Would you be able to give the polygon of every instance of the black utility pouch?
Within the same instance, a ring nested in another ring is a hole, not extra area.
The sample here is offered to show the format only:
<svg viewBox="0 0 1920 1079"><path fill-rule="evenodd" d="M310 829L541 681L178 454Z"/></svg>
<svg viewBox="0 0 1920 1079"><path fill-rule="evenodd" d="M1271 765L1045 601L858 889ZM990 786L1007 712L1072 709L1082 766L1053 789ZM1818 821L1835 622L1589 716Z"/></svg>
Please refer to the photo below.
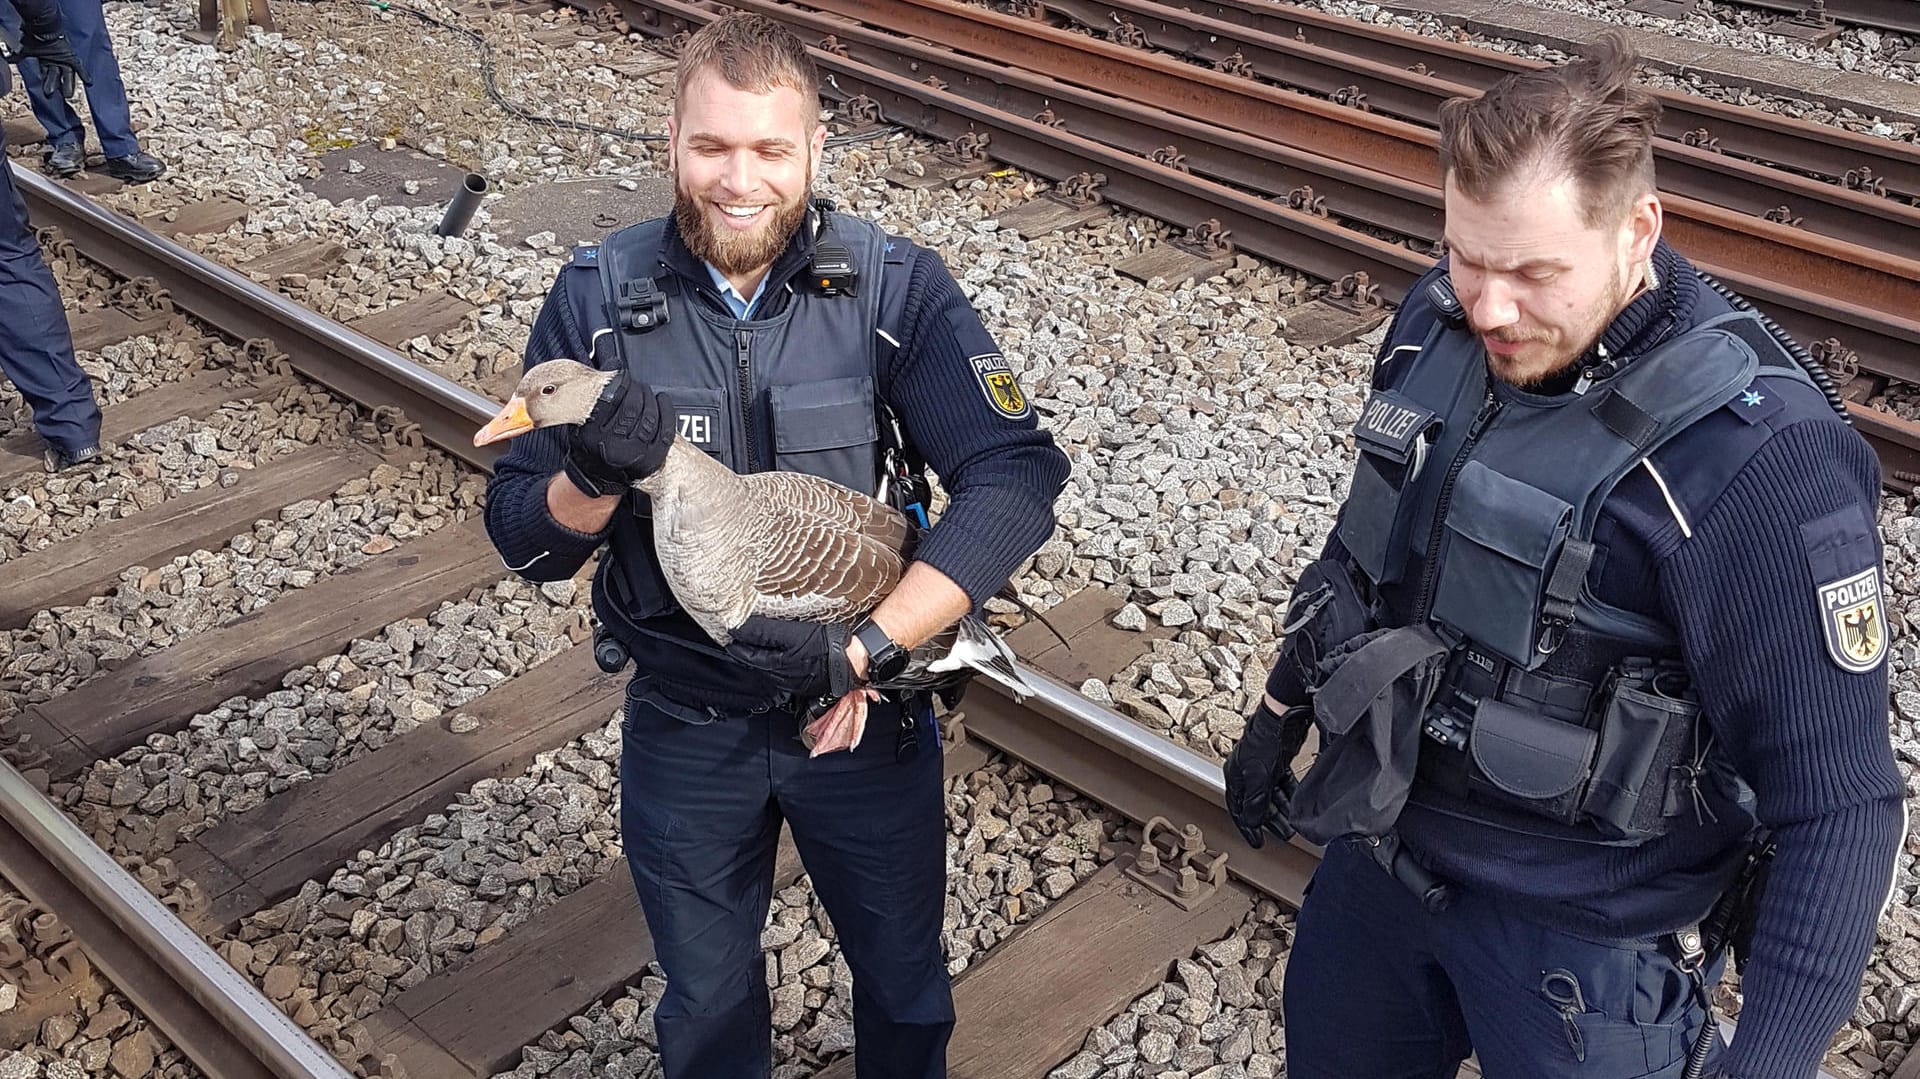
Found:
<svg viewBox="0 0 1920 1079"><path fill-rule="evenodd" d="M1540 609L1550 575L1572 527L1572 506L1558 496L1497 472L1476 460L1468 462L1458 475L1446 521L1447 537L1432 616L1522 669L1532 669L1546 659L1540 648Z"/></svg>
<svg viewBox="0 0 1920 1079"><path fill-rule="evenodd" d="M1473 794L1517 807L1570 825L1578 819L1598 739L1596 731L1493 700L1481 700L1475 709L1469 744L1468 790Z"/></svg>
<svg viewBox="0 0 1920 1079"><path fill-rule="evenodd" d="M1624 838L1648 838L1665 832L1665 819L1687 812L1698 792L1687 787L1705 780L1692 756L1701 708L1692 698L1683 670L1628 661L1614 677L1601 703L1600 733L1602 738L1583 812L1597 825Z"/></svg>
<svg viewBox="0 0 1920 1079"><path fill-rule="evenodd" d="M1392 584L1401 578L1408 560L1412 509L1401 496L1424 467L1426 452L1439 428L1434 412L1393 391L1381 390L1370 395L1355 429L1358 456L1349 496L1342 511L1338 533L1341 542L1370 580L1378 584Z"/></svg>

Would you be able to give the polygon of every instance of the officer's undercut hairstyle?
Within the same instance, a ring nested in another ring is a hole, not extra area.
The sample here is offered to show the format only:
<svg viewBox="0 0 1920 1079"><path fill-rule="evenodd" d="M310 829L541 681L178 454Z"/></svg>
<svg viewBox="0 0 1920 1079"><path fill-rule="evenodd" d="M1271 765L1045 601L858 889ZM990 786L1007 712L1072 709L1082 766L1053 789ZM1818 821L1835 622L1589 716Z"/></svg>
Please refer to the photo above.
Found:
<svg viewBox="0 0 1920 1079"><path fill-rule="evenodd" d="M1443 171L1466 196L1480 203L1496 200L1508 184L1539 168L1548 177L1571 177L1579 187L1583 223L1592 228L1617 224L1636 199L1655 190L1652 140L1662 109L1657 98L1632 83L1637 57L1623 35L1604 33L1585 58L1566 65L1510 75L1477 97L1449 99L1440 108L1440 151Z"/></svg>
<svg viewBox="0 0 1920 1079"><path fill-rule="evenodd" d="M781 86L797 90L807 104L810 117L817 117L820 85L818 71L803 42L774 20L757 13L738 12L721 16L696 32L679 52L675 110L693 76L711 66L734 88L753 93L767 93Z"/></svg>

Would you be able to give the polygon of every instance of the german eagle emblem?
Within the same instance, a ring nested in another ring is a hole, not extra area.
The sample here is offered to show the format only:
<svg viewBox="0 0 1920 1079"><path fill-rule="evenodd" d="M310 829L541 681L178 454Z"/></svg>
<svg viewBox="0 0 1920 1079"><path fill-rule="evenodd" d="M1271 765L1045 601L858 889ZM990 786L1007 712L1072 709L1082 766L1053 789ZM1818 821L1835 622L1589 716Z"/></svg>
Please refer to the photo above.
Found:
<svg viewBox="0 0 1920 1079"><path fill-rule="evenodd" d="M1831 657L1841 668L1854 673L1864 673L1877 667L1885 655L1888 636L1880 585L1879 568L1875 566L1840 580L1818 587L1825 640Z"/></svg>

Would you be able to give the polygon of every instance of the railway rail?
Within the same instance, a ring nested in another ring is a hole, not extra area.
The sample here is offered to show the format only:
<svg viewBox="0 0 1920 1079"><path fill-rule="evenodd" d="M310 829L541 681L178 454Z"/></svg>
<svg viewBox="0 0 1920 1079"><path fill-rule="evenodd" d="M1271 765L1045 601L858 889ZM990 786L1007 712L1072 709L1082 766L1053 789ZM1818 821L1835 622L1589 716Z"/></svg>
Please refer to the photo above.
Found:
<svg viewBox="0 0 1920 1079"><path fill-rule="evenodd" d="M94 843L11 764L0 763L0 872L45 909L58 910L112 981L209 1076L343 1076L344 1069L201 938L226 935L251 912L284 900L407 820L434 811L476 779L510 771L553 742L599 726L620 697L619 679L591 671L585 648L575 647L466 706L492 735L467 744L431 728L284 793L173 848L168 855L184 887L164 905ZM1313 851L1282 845L1218 856L1232 828L1222 809L1218 767L1036 672L1041 697L1022 705L981 690L946 731L950 775L978 765L990 744L1136 818L1198 825L1197 833L1158 831L1159 868L1125 876L1142 859L1129 853L1101 872L1087 898L1061 906L1059 935L1085 934L1083 920L1140 919L1149 954L1116 982L1106 944L1080 946L1092 995L1067 999L1091 1025L1106 1021L1196 944L1229 929L1257 891L1296 904L1315 861ZM503 571L474 528L452 525L250 614L114 668L10 717L11 755L44 781L61 782L230 698L271 689L285 671L341 650L354 638L500 577ZM569 953L539 927L409 991L368 1020L363 1073L487 1076L569 1014L556 1000L577 1008L637 978L651 956L623 873L570 895L543 924L585 926L599 954ZM495 404L38 175L16 168L15 176L38 222L56 225L78 251L120 273L149 277L184 310L232 336L270 337L299 373L371 407L402 403L428 441L482 469L492 456L471 446L471 433ZM32 612L111 588L121 565L154 563L154 548L197 549L279 505L326 492L377 456L357 449L340 466L308 471L276 459L239 493L211 489L178 497L154 512L173 528L134 518L125 528L149 546L113 542L102 560L68 546L24 556L10 565L18 589L0 609L0 624L21 625ZM1061 1017L1058 983L1020 973L1015 956L964 978L962 1001ZM1048 1029L955 1050L1042 1069L1073 1053L1086 1028L1054 1020ZM135 401L108 409L107 432L121 436L183 408L212 410L222 399L198 383L159 403ZM476 996L496 997L502 977L524 990L550 975L566 993L549 995L550 1014L514 998L515 1021L472 1031ZM1107 627L1092 606L1076 629L1129 637ZM0 456L0 479L34 467L22 459ZM1160 881L1167 898L1150 896L1145 877Z"/></svg>
<svg viewBox="0 0 1920 1079"><path fill-rule="evenodd" d="M1400 117L1425 122L1441 87L1483 90L1505 75L1547 66L1541 61L1332 16L1306 7L1255 0L1182 0L1177 6L1156 0L1046 0L1040 11L1073 24L1128 38L1207 62L1221 62L1239 51L1238 69L1328 95L1339 93L1377 109L1399 99ZM1843 189L1838 201L1858 206L1886 191L1910 199L1920 195L1920 145L1896 142L1675 91L1654 90L1663 107L1661 174L1671 183L1676 169L1698 169L1699 155L1679 152L1683 148L1743 159L1820 178ZM1793 216L1807 216L1792 194L1802 188L1785 187L1780 202L1745 211L1759 214L1786 203ZM1345 79L1327 68L1328 57L1343 58ZM1710 200L1729 197L1729 189L1708 187Z"/></svg>
<svg viewBox="0 0 1920 1079"><path fill-rule="evenodd" d="M737 0L734 5L778 18L806 40L848 113L905 124L967 153L992 157L1064 184L1086 202L1108 201L1195 231L1206 221L1245 250L1336 284L1333 292L1367 303L1396 302L1433 261L1441 205L1432 131L1010 16L946 0L802 0ZM1920 263L1693 201L1690 219L1668 218L1668 233L1708 271L1763 307L1845 380L1857 372L1920 383L1920 325L1907 298L1920 299ZM1880 451L1889 485L1909 490L1920 477L1920 426L1850 401L1855 422ZM680 0L617 0L630 26L664 37L703 25L713 13ZM1403 240L1388 240L1343 222L1393 229Z"/></svg>
<svg viewBox="0 0 1920 1079"><path fill-rule="evenodd" d="M1317 153L1218 125L1219 102L1193 91L1184 110L1117 103L1101 89L910 42L847 22L866 13L860 0L817 0L818 12L746 0L807 33L841 97L956 144L986 133L991 156L1059 181L1100 170L1099 197L1184 225L1221 221L1243 247L1336 283L1363 305L1396 298L1432 260L1415 247L1438 239L1429 140L1403 122L1354 110L1292 109L1342 153ZM434 810L476 778L517 768L554 734L593 728L620 696L616 680L594 675L577 647L481 698L492 740L455 751L438 730L419 731L414 754L375 753L180 846L176 861L204 897L175 915L97 850L11 767L0 765L0 871L48 907L58 905L116 983L210 1075L340 1075L339 1065L201 941L330 871L403 821ZM977 689L948 733L949 773L977 760L982 741L1087 794L1148 829L1141 849L1118 856L1085 894L1024 928L959 981L956 1060L995 1061L995 1074L1037 1074L1077 1049L1081 1032L1061 1016L1100 1022L1195 942L1223 929L1259 893L1297 905L1317 852L1288 844L1246 849L1223 813L1218 766L1036 672L1039 696L1023 704ZM286 669L335 652L356 634L501 575L483 540L471 527L401 547L377 565L102 675L15 718L41 749L36 765L57 779L173 726L227 697L273 685ZM470 431L494 410L492 402L28 172L14 175L41 223L54 224L90 258L126 276L155 278L180 306L235 337L272 339L301 375L368 406L398 407L425 440L483 470L494 454L471 446ZM511 1052L566 1016L494 998L507 971L548 1004L589 1001L633 979L651 957L624 879L607 879L566 897L552 917L412 989L371 1018L366 1071L387 1054L416 1075L489 1075ZM1044 932L1074 940L1071 920L1140 928L1125 978L1109 977L1118 943L1049 952L1049 962L1085 965L1086 978L1037 980L1020 953ZM1920 476L1920 427L1855 403L1853 412L1894 476ZM1797 255L1784 231L1772 250L1809 273L1898 275L1905 263L1835 246ZM657 34L696 26L711 13L671 0L623 0L632 22ZM1856 334L1862 324L1910 349L1918 331L1863 303L1831 323ZM536 732L508 721L537 693L566 693ZM1729 273L1723 276L1763 302L1797 302L1764 279ZM1702 204L1695 219L1730 234L1752 226L1736 212ZM59 566L66 590L84 575L107 588L117 565ZM272 473L252 496L261 507L299 496ZM1403 173L1383 178L1368 171L1383 146L1399 156ZM384 782L388 792L341 810L346 791ZM1856 276L1882 290L1877 302L1890 307L1906 297L1897 284ZM1049 1014L1059 1029L1007 1031L1033 1014ZM1906 369L1867 346L1860 353L1898 379ZM595 931L564 937L550 927L571 919ZM1105 985L1062 1002L1058 985ZM1087 607L1086 633L1100 629L1097 603ZM318 491L332 474L324 469L302 481ZM434 774L397 762L425 755ZM846 1060L822 1074L850 1074Z"/></svg>

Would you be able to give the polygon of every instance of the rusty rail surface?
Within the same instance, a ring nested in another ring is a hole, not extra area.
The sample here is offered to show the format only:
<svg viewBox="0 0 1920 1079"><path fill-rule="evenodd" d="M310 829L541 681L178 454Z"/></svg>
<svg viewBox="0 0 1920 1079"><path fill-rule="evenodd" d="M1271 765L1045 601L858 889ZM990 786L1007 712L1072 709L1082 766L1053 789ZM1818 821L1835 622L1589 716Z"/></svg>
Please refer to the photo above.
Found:
<svg viewBox="0 0 1920 1079"><path fill-rule="evenodd" d="M347 1071L108 855L10 765L0 761L0 873L70 926L84 949L115 984L200 1068L215 1079L346 1079ZM128 277L154 277L179 306L241 340L264 336L281 347L299 372L371 407L401 406L424 436L477 467L488 467L496 455L472 447L471 432L494 411L494 404L371 341L27 169L9 166L37 225L56 225L84 256Z"/></svg>
<svg viewBox="0 0 1920 1079"><path fill-rule="evenodd" d="M1364 272L1382 300L1396 301L1431 258L1374 240L1356 250L1338 234L1358 235L1316 215L1329 214L1380 223L1390 218L1427 240L1437 240L1439 195L1430 185L1394 180L1294 149L1276 155L1274 174L1288 184L1306 173L1369 192L1362 209L1343 209L1338 198L1297 189L1291 193L1306 211L1281 215L1275 205L1183 171L1203 165L1226 178L1249 175L1275 143L1128 103L1109 98L1037 75L872 31L843 16L807 12L768 0L736 0L733 6L768 13L811 41L832 93L940 139L985 136L989 156L1059 181L1099 168L1108 181L1099 194L1110 202L1189 227L1213 209L1241 248L1330 281ZM1920 383L1920 322L1719 265L1708 257L1699 265L1760 304L1802 341L1821 343L1838 358L1856 354L1861 368ZM1920 425L1852 404L1859 425L1881 453L1889 487L1908 491L1920 477ZM1106 134L1131 128L1118 144L1139 148L1142 136L1184 131L1195 153L1166 164L1138 158L1003 109L1024 109L1040 97L1051 103L1043 121ZM713 18L711 11L675 0L620 0L628 24L660 37L691 30ZM1750 223L1730 211L1703 205L1698 233L1674 232L1679 243L1696 252ZM1803 266L1821 255L1782 245L1787 264ZM1388 206L1396 193L1417 199L1396 211ZM1369 125L1356 137L1363 142L1381 131ZM1194 93L1196 111L1206 116L1205 99ZM915 82L880 65L929 80ZM1106 118L1083 124L1081 114ZM1289 192L1267 192L1284 201Z"/></svg>
<svg viewBox="0 0 1920 1079"><path fill-rule="evenodd" d="M1239 247L1334 282L1362 273L1391 300L1427 265L1440 237L1434 132L1012 17L940 0L800 0L816 12L767 0L736 0L734 5L778 18L812 43L836 93L939 138L987 135L988 155L1059 181L1093 170L1105 177L1102 198L1189 228L1211 216L1231 231ZM1760 303L1801 340L1888 377L1920 382L1920 262L1822 237L1698 201L1668 198L1667 234L1705 269ZM1399 230L1423 243L1422 253L1401 252L1383 273L1378 244L1354 252L1328 216ZM664 35L696 25L706 16L678 0L622 3L633 24ZM929 43L961 43L1023 66L1001 66ZM923 39L914 42L852 22L868 15L888 29ZM1085 89L1026 70L1071 71ZM1283 204L1305 212L1276 220L1268 207ZM1252 179L1259 199L1250 202L1233 186ZM1142 162L1144 142L1175 138ZM1041 127L1026 110L1044 98L1040 120L1066 129ZM1264 184L1257 183L1263 155L1275 159ZM1171 201L1164 192L1181 187L1190 197ZM1072 133L1098 134L1098 147Z"/></svg>
<svg viewBox="0 0 1920 1079"><path fill-rule="evenodd" d="M1242 25L1239 21L1210 17L1150 0L1047 0L1046 11L1057 12L1124 45L1163 50L1225 70L1253 75L1330 98L1342 104L1436 127L1440 105L1450 98L1478 93L1482 86L1452 81L1429 71L1413 70ZM1920 250L1920 207L1734 157L1672 139L1658 139L1654 144L1662 190L1753 215L1791 223L1809 231L1899 255ZM1755 127L1762 123L1766 114L1751 112Z"/></svg>
<svg viewBox="0 0 1920 1079"><path fill-rule="evenodd" d="M445 446L450 454L479 467L489 467L501 451L499 446L473 447L470 436L495 408L487 399L414 363L384 345L305 308L243 276L148 231L125 216L109 211L39 174L15 165L12 180L24 197L36 226L56 226L91 259L126 277L162 278L173 300L237 339L269 338L285 352L296 371L349 399L399 408L427 440Z"/></svg>
<svg viewBox="0 0 1920 1079"><path fill-rule="evenodd" d="M1658 133L1676 143L1767 163L1828 179L1847 191L1874 198L1882 189L1912 198L1920 195L1920 147L1674 91L1652 90L1664 107ZM1422 74L1472 90L1482 90L1509 73L1546 67L1545 62L1346 19L1297 6L1254 0L1178 0L1177 6L1160 0L1149 5L1170 16L1184 9L1235 28L1228 34L1251 31L1286 43L1312 47L1407 75ZM1088 25L1104 19L1117 26L1120 8L1094 0L1046 0L1045 7ZM1357 85L1366 93L1365 68L1355 66L1357 77L1339 85ZM1920 21L1920 6L1905 0L1890 0L1891 6L1911 8Z"/></svg>
<svg viewBox="0 0 1920 1079"><path fill-rule="evenodd" d="M96 958L120 948L122 955L101 966L168 1035L216 1079L260 1075L338 1079L346 1073L156 900L9 766L0 761L0 870L37 901L60 911ZM991 683L967 705L967 731L1141 823L1157 817L1200 826L1212 847L1228 853L1227 873L1297 908L1319 853L1301 842L1246 848L1224 810L1220 767L1040 673L1023 671L1039 693L1018 704ZM155 277L181 307L233 335L305 340L307 368L360 388L348 395L368 405L406 404L434 418L421 424L426 440L486 471L495 458L474 453L469 433L492 413L495 404L289 301L40 177L16 169L16 178L41 221L56 221L86 258ZM658 16L648 25L682 28L703 23L712 13L668 0L645 0ZM1886 416L1884 430L1920 460L1920 428ZM987 112L963 107L955 99L915 113L928 124ZM272 1046L241 1044L234 1058L221 1057L217 1045L254 1042L283 1022L293 1036ZM1091 144L1081 139L1048 141L1038 127L1032 144L1063 156ZM199 1006L218 1019L170 1023L166 1016ZM835 76L852 69L835 68L836 54L815 52ZM914 100L910 91L880 78L904 103ZM225 1008L207 1002L223 993L234 998ZM260 1006L273 1014L250 1016Z"/></svg>

